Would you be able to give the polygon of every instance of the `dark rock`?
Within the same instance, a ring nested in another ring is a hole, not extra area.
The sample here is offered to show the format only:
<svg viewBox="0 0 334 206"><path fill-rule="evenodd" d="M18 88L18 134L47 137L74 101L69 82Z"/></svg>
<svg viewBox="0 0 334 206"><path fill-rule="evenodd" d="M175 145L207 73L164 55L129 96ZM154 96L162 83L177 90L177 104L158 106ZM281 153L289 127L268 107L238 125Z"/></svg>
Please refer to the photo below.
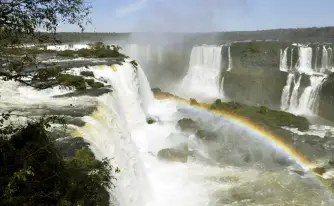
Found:
<svg viewBox="0 0 334 206"><path fill-rule="evenodd" d="M194 131L198 128L198 124L193 120L189 118L183 118L178 121L176 126L180 129L180 130L189 132Z"/></svg>
<svg viewBox="0 0 334 206"><path fill-rule="evenodd" d="M174 148L166 148L159 151L157 155L159 159L164 159L164 160L181 162L185 163L188 159L188 156L191 156L192 154L193 153L188 150L188 146L185 144L181 144L180 147Z"/></svg>
<svg viewBox="0 0 334 206"><path fill-rule="evenodd" d="M322 167L317 167L312 169L313 171L314 172L320 175L323 175L326 171L326 169Z"/></svg>
<svg viewBox="0 0 334 206"><path fill-rule="evenodd" d="M56 98L71 97L85 96L89 96L93 97L100 96L107 93L112 92L111 88L93 88L91 89L81 90L72 92L67 94L53 96Z"/></svg>
<svg viewBox="0 0 334 206"><path fill-rule="evenodd" d="M89 145L91 145L85 141L82 137L78 137L72 138L74 137L70 137L66 138L60 139L55 142L55 145L59 150L64 157L67 158L75 157L76 150L81 149L89 149Z"/></svg>
<svg viewBox="0 0 334 206"><path fill-rule="evenodd" d="M199 130L196 132L196 136L201 139L206 140L216 140L218 138L218 134L214 132L205 130Z"/></svg>
<svg viewBox="0 0 334 206"><path fill-rule="evenodd" d="M148 117L146 120L146 121L148 124L152 124L156 122L156 120L151 117Z"/></svg>
<svg viewBox="0 0 334 206"><path fill-rule="evenodd" d="M153 88L151 89L153 93L161 93L162 92L160 88Z"/></svg>
<svg viewBox="0 0 334 206"><path fill-rule="evenodd" d="M323 84L320 90L319 95L319 111L318 115L327 119L331 121L334 121L334 77L334 73L331 73L327 78Z"/></svg>

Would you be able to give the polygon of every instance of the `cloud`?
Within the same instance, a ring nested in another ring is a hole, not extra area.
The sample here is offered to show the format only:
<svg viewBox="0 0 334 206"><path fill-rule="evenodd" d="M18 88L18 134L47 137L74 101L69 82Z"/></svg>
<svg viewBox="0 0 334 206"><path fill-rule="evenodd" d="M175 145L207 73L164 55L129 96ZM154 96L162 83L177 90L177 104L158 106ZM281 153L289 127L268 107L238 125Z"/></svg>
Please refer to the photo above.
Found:
<svg viewBox="0 0 334 206"><path fill-rule="evenodd" d="M114 14L118 17L119 17L135 12L140 10L144 8L147 4L149 0L139 0L118 9L117 11L116 9L116 14Z"/></svg>

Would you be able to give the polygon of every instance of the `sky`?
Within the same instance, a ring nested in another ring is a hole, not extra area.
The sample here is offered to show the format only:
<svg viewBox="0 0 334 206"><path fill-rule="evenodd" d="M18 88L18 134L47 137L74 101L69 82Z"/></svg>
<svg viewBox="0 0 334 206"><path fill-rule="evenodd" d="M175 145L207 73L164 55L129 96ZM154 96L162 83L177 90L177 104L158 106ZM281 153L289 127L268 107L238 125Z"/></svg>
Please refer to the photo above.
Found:
<svg viewBox="0 0 334 206"><path fill-rule="evenodd" d="M334 26L334 0L91 0L92 11L91 15L92 23L86 27L85 31L90 32L191 32L230 31L245 31L284 28L298 28L311 27ZM58 31L64 31L68 32L79 31L79 29L71 25L61 25Z"/></svg>

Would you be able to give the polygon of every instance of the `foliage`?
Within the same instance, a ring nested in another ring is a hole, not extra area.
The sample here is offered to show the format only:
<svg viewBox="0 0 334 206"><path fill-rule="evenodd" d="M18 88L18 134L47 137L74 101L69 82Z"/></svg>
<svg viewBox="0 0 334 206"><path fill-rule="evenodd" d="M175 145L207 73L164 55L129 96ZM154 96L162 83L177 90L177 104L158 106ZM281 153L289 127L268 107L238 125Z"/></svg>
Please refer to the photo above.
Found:
<svg viewBox="0 0 334 206"><path fill-rule="evenodd" d="M85 24L89 22L88 16L90 12L90 6L86 4L83 0L64 1L52 0L9 0L5 1L0 1L0 57L2 68L0 75L6 77L6 80L15 80L26 84L25 79L26 75L23 70L27 67L33 67L39 64L35 55L42 52L42 51L47 52L44 47L37 46L29 48L21 48L22 44L28 41L33 44L46 42L56 41L55 36L56 30L60 23L65 23L77 25L82 29ZM46 33L36 32L41 29L48 32L46 36Z"/></svg>
<svg viewBox="0 0 334 206"><path fill-rule="evenodd" d="M161 93L162 92L160 88L153 88L151 89L153 93Z"/></svg>
<svg viewBox="0 0 334 206"><path fill-rule="evenodd" d="M85 79L86 83L91 87L95 89L99 88L104 87L104 84L100 82L95 82L94 79Z"/></svg>
<svg viewBox="0 0 334 206"><path fill-rule="evenodd" d="M80 57L89 58L87 57L94 58L103 58L116 57L120 57L120 56L124 57L125 56L118 51L121 49L119 46L112 46L106 45L102 42L98 42L94 44L90 44L90 48L80 49L76 51L72 50L68 50L62 51L57 52L57 56L66 57Z"/></svg>
<svg viewBox="0 0 334 206"><path fill-rule="evenodd" d="M65 87L69 87L73 86L78 90L82 90L86 89L85 79L84 78L80 76L76 76L68 74L59 74L61 75L57 76L57 80L59 84L65 86Z"/></svg>
<svg viewBox="0 0 334 206"><path fill-rule="evenodd" d="M287 112L268 109L267 107L262 106L260 107L250 106L236 102L222 102L221 100L217 100L211 105L210 109L220 110L238 114L247 118L259 124L268 126L272 128L278 128L284 126L293 127L297 128L302 131L309 129L309 123L307 119L301 116L297 116Z"/></svg>
<svg viewBox="0 0 334 206"><path fill-rule="evenodd" d="M196 100L196 99L191 98L190 101L190 105L199 105L199 104Z"/></svg>
<svg viewBox="0 0 334 206"><path fill-rule="evenodd" d="M50 79L48 78L54 78L60 75L61 71L61 69L56 67L57 68L49 68L38 70L37 74L33 77L36 79L38 79L42 81L46 81Z"/></svg>
<svg viewBox="0 0 334 206"><path fill-rule="evenodd" d="M90 77L95 77L93 72L91 71L82 71L81 70L80 75Z"/></svg>
<svg viewBox="0 0 334 206"><path fill-rule="evenodd" d="M71 50L65 50L63 51L59 51L57 52L57 56L62 57L75 57L76 54L75 51Z"/></svg>
<svg viewBox="0 0 334 206"><path fill-rule="evenodd" d="M100 82L95 82L91 87L96 89L99 88L104 87L104 84Z"/></svg>
<svg viewBox="0 0 334 206"><path fill-rule="evenodd" d="M46 120L35 123L30 123L17 133L12 135L10 140L0 140L0 162L2 166L0 169L0 205L20 205L24 202L27 205L62 205L66 203L70 205L109 205L107 189L111 189L113 186L112 180L116 179L112 176L113 168L110 164L109 159L105 159L101 161L96 160L92 152L86 149L78 150L74 158L65 160L55 147L53 142L47 135L45 130ZM120 172L117 167L115 172Z"/></svg>

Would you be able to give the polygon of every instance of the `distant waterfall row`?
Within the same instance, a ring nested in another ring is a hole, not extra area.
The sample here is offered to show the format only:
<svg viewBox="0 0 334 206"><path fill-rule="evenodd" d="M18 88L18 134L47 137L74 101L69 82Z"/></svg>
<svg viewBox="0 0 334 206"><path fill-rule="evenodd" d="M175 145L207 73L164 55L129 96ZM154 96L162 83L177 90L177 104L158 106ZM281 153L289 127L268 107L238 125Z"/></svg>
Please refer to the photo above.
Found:
<svg viewBox="0 0 334 206"><path fill-rule="evenodd" d="M333 66L332 53L332 48L328 46L316 47L315 48L304 46L298 47L289 47L281 51L280 66L281 71L289 72L286 83L283 89L281 99L281 109L287 111L297 114L310 115L316 115L318 112L319 98L319 94L322 84L327 76L326 73L331 71ZM302 89L300 87L303 76L303 73L310 75L310 84L306 88Z"/></svg>
<svg viewBox="0 0 334 206"><path fill-rule="evenodd" d="M301 73L305 73L309 74L316 73L323 73L327 70L331 71L333 67L333 62L332 47L323 45L325 46L310 47L306 46L297 46L299 47L294 46L288 47L283 50L281 48L280 55L280 71L297 71Z"/></svg>

